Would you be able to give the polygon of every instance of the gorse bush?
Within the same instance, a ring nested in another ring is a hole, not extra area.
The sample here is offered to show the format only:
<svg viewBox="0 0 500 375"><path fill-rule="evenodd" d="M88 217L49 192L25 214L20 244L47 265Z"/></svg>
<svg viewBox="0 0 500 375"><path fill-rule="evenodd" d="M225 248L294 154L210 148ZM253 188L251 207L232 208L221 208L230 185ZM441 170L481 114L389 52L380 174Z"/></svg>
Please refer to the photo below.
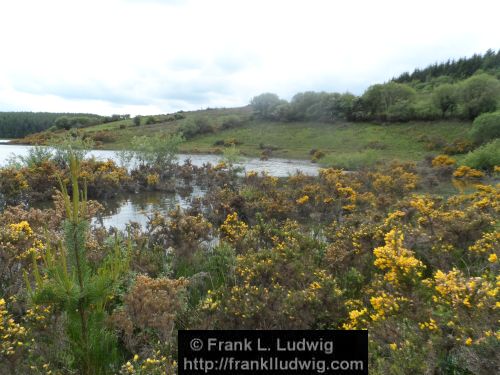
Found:
<svg viewBox="0 0 500 375"><path fill-rule="evenodd" d="M0 169L0 199L10 204L30 204L50 199L56 192L59 185L59 179L70 180L70 171L64 160L57 164L55 158L48 160L44 158L38 159L28 156L28 165L21 164L18 160L16 165L10 165L9 167ZM81 161L79 177L86 180L89 197L94 198L102 198L115 196L121 192L133 189L132 182L125 168L118 167L112 160L100 161L92 158Z"/></svg>
<svg viewBox="0 0 500 375"><path fill-rule="evenodd" d="M109 131L97 131L99 132L95 132L90 135L91 139L95 142L108 143L110 143L116 140L116 135ZM125 128L124 124L122 128ZM121 128L122 124L120 127Z"/></svg>
<svg viewBox="0 0 500 375"><path fill-rule="evenodd" d="M176 338L178 329L369 329L369 373L495 374L499 364L500 335L498 331L500 235L498 231L499 191L494 176L464 165L456 167L455 161L443 153L423 164L392 162L348 172L331 168L321 170L317 176L297 174L281 178L251 171L238 175L228 162L198 167L189 163L171 168L175 193L196 183L205 193L164 214L153 213L144 228L131 222L124 232L88 225L100 207L80 193L77 178L93 184L99 177L103 186L119 172L109 163L81 161L79 171L73 160L61 180L74 186L56 197L54 209L38 210L9 206L0 215L0 334L0 373L121 374L175 374L177 370ZM123 174L136 187L147 177L149 185L164 189L171 183L147 165ZM30 185L34 174L10 167L1 170L14 191ZM450 184L445 196L428 189L432 178ZM18 282L24 272L25 283Z"/></svg>

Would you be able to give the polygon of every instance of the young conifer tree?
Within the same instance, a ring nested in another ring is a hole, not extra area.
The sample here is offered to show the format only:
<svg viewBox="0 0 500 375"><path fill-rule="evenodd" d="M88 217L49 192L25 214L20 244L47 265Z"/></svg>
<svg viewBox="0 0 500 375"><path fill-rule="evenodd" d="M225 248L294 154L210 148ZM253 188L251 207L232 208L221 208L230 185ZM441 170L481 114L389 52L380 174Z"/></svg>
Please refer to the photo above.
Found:
<svg viewBox="0 0 500 375"><path fill-rule="evenodd" d="M25 274L26 281L32 302L36 304L49 304L55 307L64 317L68 342L67 353L58 357L67 358L68 365L84 375L112 373L120 359L116 335L105 327L105 321L108 315L108 303L129 269L129 261L128 250L123 248L116 239L113 251L97 266L92 266L87 259L86 244L89 228L87 209L86 189L80 192L78 181L80 161L75 155L70 155L69 160L71 180L71 198L63 182L61 186L67 217L63 224L64 240L56 249L48 249L40 268L34 260L34 273L35 283L33 288Z"/></svg>

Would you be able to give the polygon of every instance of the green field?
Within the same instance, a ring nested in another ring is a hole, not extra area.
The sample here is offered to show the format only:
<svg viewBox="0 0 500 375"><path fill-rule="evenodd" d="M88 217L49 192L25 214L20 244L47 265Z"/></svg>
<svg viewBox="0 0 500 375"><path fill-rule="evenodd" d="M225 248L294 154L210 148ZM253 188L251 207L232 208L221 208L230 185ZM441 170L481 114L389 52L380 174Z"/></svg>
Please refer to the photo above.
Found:
<svg viewBox="0 0 500 375"><path fill-rule="evenodd" d="M379 125L363 123L353 123L331 124L298 122L294 123L253 122L239 128L195 138L185 143L184 148L190 151L203 152L213 150L215 142L219 140L232 139L242 142L238 147L244 154L254 156L260 155L262 151L261 145L276 148L272 155L278 157L285 157L307 159L311 159L310 150L317 149L325 153L325 161L333 161L337 158L342 158L351 156L355 158L364 155L370 155L380 159L389 159L412 160L420 159L433 152L425 149L426 143L420 141L424 135L431 139L438 138L449 141L465 136L470 125L465 123L415 123L384 125Z"/></svg>
<svg viewBox="0 0 500 375"><path fill-rule="evenodd" d="M275 122L252 120L250 109L246 108L207 110L183 113L184 119L166 122L167 115L154 116L157 123L146 125L144 116L141 126L134 126L132 119L98 125L78 130L93 137L99 134L108 137L98 146L105 149L122 149L127 147L134 136L144 136L158 137L178 131L185 124L198 118L205 118L215 131L206 134L198 135L186 141L181 148L181 152L190 153L222 153L226 144L236 141L238 149L246 156L261 156L264 149L272 149L270 157L278 157L304 159L311 159L311 150L320 150L325 156L318 161L324 165L332 165L347 168L356 168L370 165L377 161L392 160L421 160L428 155L437 155L439 147L432 147L430 143L445 144L450 143L459 138L466 138L471 124L467 122L452 121L412 122L397 124L351 123L347 122L329 123L305 122ZM244 120L242 124L230 129L223 130L220 125L230 116L236 116ZM53 139L64 133L59 131L54 133L46 132L40 134Z"/></svg>

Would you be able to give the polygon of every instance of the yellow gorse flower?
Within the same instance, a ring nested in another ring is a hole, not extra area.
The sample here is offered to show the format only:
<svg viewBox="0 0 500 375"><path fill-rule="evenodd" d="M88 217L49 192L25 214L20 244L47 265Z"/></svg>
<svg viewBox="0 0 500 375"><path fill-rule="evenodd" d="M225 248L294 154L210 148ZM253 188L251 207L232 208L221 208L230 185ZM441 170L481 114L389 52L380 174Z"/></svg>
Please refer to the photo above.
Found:
<svg viewBox="0 0 500 375"><path fill-rule="evenodd" d="M9 225L11 238L15 241L19 239L22 235L29 237L33 235L33 231L27 221L22 221L16 224L11 224Z"/></svg>
<svg viewBox="0 0 500 375"><path fill-rule="evenodd" d="M432 161L432 166L435 167L440 167L454 165L456 162L456 160L452 158L451 158L447 155L437 155Z"/></svg>
<svg viewBox="0 0 500 375"><path fill-rule="evenodd" d="M396 229L393 229L385 235L385 246L376 248L373 252L376 258L374 262L374 265L385 272L384 279L389 282L397 285L403 277L417 276L420 277L425 267L422 262L414 257L412 252L404 247L404 236L401 232L399 235Z"/></svg>
<svg viewBox="0 0 500 375"><path fill-rule="evenodd" d="M237 212L227 215L226 219L222 225L221 225L220 229L225 238L230 242L236 242L240 240L245 236L248 231L248 225L242 221L240 221Z"/></svg>
<svg viewBox="0 0 500 375"><path fill-rule="evenodd" d="M310 198L309 197L308 195L305 195L301 197L296 200L296 202L297 204L302 205L308 202Z"/></svg>
<svg viewBox="0 0 500 375"><path fill-rule="evenodd" d="M478 170L471 168L467 166L460 166L453 174L454 177L459 178L465 178L476 179L484 177L484 173Z"/></svg>

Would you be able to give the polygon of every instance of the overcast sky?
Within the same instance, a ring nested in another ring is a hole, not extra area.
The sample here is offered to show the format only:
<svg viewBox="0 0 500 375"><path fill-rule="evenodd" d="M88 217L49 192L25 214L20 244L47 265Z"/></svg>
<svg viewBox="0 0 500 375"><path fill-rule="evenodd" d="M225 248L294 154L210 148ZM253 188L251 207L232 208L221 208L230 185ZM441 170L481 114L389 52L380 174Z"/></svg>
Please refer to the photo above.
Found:
<svg viewBox="0 0 500 375"><path fill-rule="evenodd" d="M254 96L264 92L273 92L286 99L301 91L349 91L360 95L370 84L384 82L400 73L435 62L500 48L500 30L498 26L499 1L457 1L321 0L185 0L14 0L0 2L0 111L16 110L68 112L154 114L211 107L227 107L245 105Z"/></svg>

